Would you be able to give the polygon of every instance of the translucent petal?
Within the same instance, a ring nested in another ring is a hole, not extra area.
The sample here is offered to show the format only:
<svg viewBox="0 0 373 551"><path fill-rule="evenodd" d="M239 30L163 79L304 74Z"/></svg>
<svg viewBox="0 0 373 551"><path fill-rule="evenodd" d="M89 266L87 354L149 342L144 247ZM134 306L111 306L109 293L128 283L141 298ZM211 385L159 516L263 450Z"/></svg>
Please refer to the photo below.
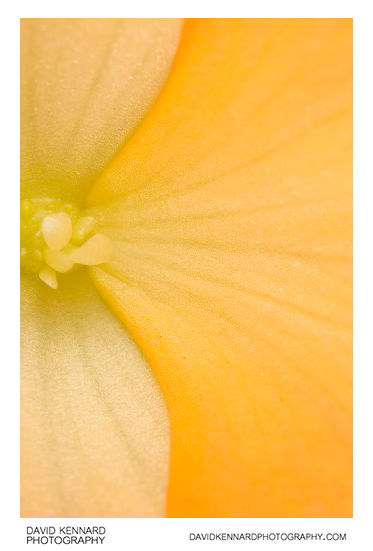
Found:
<svg viewBox="0 0 373 551"><path fill-rule="evenodd" d="M144 359L116 319L108 312L87 278L77 272L60 280L58 290L54 293L26 275L21 287L25 297L21 328L23 345L22 366L22 515L33 517L163 516L168 462L168 420L160 392ZM87 19L23 19L21 26L21 194L26 197L47 196L80 203L94 180L147 114L160 91L168 74L178 45L182 24L178 19ZM46 268L41 275L53 286L53 270ZM22 204L27 215L30 204Z"/></svg>
<svg viewBox="0 0 373 551"><path fill-rule="evenodd" d="M22 276L21 317L21 382L21 516L26 517L154 517L164 516L169 450L167 413L159 387L146 361L131 338L102 301L85 272L82 271L60 278L58 290L50 289L38 282L32 274Z"/></svg>
<svg viewBox="0 0 373 551"><path fill-rule="evenodd" d="M179 19L61 19L23 19L21 25L21 193L25 196L48 195L79 202L83 200L88 189L107 163L136 128L149 109L159 93L167 76L178 45L182 25Z"/></svg>

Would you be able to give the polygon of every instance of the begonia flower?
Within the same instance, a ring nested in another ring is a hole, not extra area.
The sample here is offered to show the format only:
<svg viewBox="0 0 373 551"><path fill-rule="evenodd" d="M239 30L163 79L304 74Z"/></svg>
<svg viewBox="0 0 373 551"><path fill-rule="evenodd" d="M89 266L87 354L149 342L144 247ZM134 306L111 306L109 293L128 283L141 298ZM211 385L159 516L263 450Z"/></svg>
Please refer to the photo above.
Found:
<svg viewBox="0 0 373 551"><path fill-rule="evenodd" d="M22 515L28 517L349 517L352 513L351 345L352 337L352 21L347 19L131 20L40 20L22 20L22 175L21 197L31 202L38 226L32 234L28 203L23 203L27 245L23 255L33 255L22 277Z"/></svg>

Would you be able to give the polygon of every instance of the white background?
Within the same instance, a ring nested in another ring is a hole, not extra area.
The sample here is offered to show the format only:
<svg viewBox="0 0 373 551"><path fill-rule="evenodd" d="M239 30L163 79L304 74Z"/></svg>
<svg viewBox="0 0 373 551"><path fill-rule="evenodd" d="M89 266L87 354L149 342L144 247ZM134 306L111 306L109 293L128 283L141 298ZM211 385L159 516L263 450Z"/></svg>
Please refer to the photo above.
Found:
<svg viewBox="0 0 373 551"><path fill-rule="evenodd" d="M106 543L100 549L136 551L142 549L162 550L209 549L343 549L356 551L373 549L373 487L372 483L373 365L373 245L373 119L372 114L373 92L373 14L368 2L355 2L316 0L309 2L278 0L245 3L231 0L225 4L208 1L189 0L185 3L155 0L147 3L103 0L83 3L76 0L59 2L30 0L3 7L0 20L1 54L1 133L0 213L2 254L0 274L1 309L1 373L0 400L2 428L1 440L0 547L8 551L23 549L51 549L50 545L26 546L26 525L103 525L107 527ZM354 17L354 138L355 142L354 195L354 303L354 408L355 414L354 519L96 519L19 519L19 512L19 232L18 224L19 156L19 17L239 17ZM189 532L223 532L347 532L347 542L205 542L189 541ZM59 544L52 549L67 547Z"/></svg>

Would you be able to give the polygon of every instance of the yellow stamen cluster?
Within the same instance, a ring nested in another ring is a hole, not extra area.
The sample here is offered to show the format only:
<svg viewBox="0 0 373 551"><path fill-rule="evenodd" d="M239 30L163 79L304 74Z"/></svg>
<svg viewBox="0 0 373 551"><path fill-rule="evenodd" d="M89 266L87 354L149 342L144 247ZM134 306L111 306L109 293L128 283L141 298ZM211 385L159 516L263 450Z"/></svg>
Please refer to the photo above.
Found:
<svg viewBox="0 0 373 551"><path fill-rule="evenodd" d="M72 270L77 264L93 266L106 262L110 259L112 252L112 244L110 239L102 233L97 233L97 223L93 217L81 215L78 208L59 199L43 198L25 199L21 201L20 229L21 239L21 266L37 274L43 282L53 289L58 287L57 272L62 273Z"/></svg>

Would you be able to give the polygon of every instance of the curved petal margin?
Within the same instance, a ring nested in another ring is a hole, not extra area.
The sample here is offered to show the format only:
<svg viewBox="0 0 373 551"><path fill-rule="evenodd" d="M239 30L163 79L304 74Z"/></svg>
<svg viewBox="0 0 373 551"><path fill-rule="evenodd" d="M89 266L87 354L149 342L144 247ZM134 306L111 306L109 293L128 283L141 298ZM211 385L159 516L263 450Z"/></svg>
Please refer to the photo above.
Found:
<svg viewBox="0 0 373 551"><path fill-rule="evenodd" d="M263 20L201 20L188 22L171 74L154 108L136 134L103 173L89 195L89 204L115 243L116 255L106 269L91 269L91 275L107 301L128 326L157 374L168 407L171 425L171 464L168 503L168 516L193 517L340 517L351 516L352 454L351 404L352 242L352 20Z"/></svg>

